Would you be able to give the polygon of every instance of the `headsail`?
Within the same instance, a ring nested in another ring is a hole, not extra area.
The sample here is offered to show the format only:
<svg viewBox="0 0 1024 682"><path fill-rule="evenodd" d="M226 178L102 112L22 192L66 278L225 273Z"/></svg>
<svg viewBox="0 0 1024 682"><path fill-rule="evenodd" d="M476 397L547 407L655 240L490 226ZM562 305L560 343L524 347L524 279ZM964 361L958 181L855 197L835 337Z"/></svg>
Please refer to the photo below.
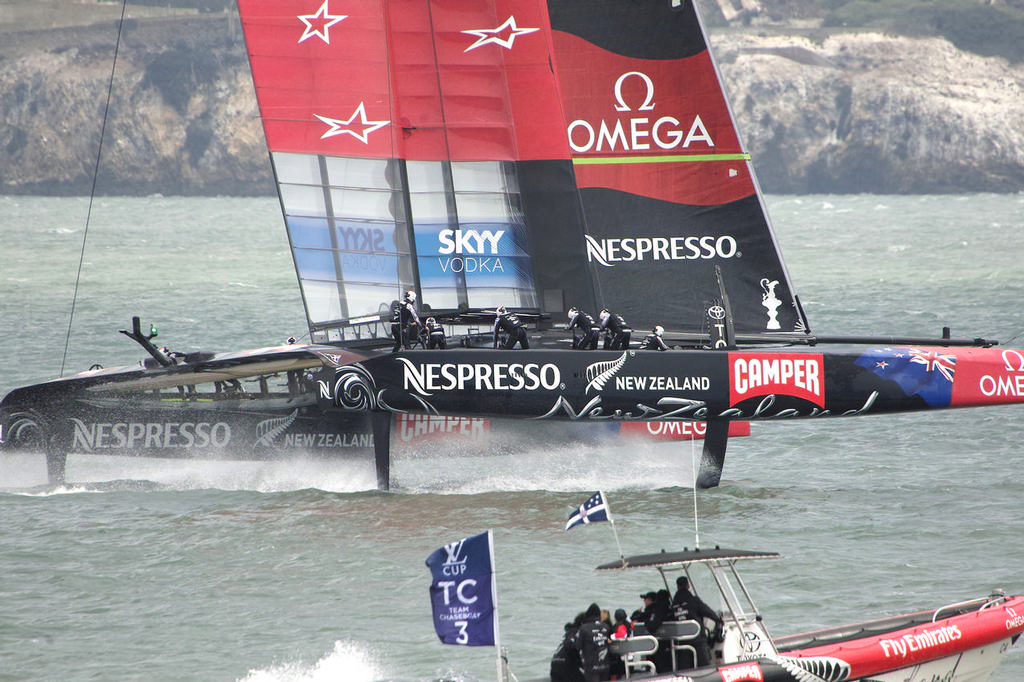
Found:
<svg viewBox="0 0 1024 682"><path fill-rule="evenodd" d="M656 316L650 320L635 319L632 324L657 323L669 328L696 331L703 325L708 304L717 299L716 265L722 268L737 334L807 331L762 203L749 157L743 148L692 0L589 0L585 2L549 0L556 61L565 104L568 134L587 224L588 255L596 269L604 304L625 314L639 311Z"/></svg>
<svg viewBox="0 0 1024 682"><path fill-rule="evenodd" d="M475 309L503 305L523 310L562 311L566 300L595 305L593 282L586 262L582 212L577 195L556 77L551 67L552 44L546 5L536 0L475 0L471 2L426 2L414 0L238 0L259 103L313 340L342 340L381 333L381 318L405 289L415 289L432 311Z"/></svg>

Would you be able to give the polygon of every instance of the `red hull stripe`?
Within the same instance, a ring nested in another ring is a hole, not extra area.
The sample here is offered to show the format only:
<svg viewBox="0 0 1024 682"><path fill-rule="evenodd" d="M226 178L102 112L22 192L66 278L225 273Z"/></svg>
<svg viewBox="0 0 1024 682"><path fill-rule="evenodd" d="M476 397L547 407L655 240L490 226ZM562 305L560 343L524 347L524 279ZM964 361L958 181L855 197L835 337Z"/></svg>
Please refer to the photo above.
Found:
<svg viewBox="0 0 1024 682"><path fill-rule="evenodd" d="M840 659L851 665L851 679L858 679L952 655L981 647L1019 635L1024 629L1024 597L1016 596L998 606L904 630L838 644L822 646L786 653L796 657L826 656Z"/></svg>

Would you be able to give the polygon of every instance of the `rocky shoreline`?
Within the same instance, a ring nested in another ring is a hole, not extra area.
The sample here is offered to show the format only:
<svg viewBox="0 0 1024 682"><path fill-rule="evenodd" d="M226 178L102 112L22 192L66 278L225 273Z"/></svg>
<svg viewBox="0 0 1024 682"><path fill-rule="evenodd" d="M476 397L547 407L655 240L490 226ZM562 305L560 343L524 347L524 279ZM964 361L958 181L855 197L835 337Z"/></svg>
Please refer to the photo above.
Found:
<svg viewBox="0 0 1024 682"><path fill-rule="evenodd" d="M1024 66L960 51L941 38L905 38L872 33L842 33L820 40L727 30L712 34L711 40L743 138L752 156L763 190L773 193L904 193L1017 192L1024 186ZM269 195L275 192L237 16L213 16L128 21L122 34L96 184L97 193L114 195ZM0 194L82 195L91 192L117 30L115 23L90 26L0 33L0 107L5 121L0 130Z"/></svg>

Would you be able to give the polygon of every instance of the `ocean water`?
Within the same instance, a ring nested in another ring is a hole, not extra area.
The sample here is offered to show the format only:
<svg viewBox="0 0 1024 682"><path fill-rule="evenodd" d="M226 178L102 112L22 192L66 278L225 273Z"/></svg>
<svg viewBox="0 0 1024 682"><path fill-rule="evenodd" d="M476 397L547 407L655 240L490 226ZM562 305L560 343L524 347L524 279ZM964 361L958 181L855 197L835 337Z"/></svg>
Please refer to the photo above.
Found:
<svg viewBox="0 0 1024 682"><path fill-rule="evenodd" d="M454 461L419 452L393 463L394 492L377 493L369 463L158 461L71 456L67 488L48 489L41 455L0 456L0 680L234 680L263 681L495 679L494 649L443 647L432 632L424 559L445 542L494 529L501 640L520 680L544 674L564 623L594 600L604 607L633 609L655 578L642 572L610 577L593 569L619 554L609 523L562 531L567 514L595 490L604 489L626 554L716 545L781 552L782 561L753 563L744 574L771 632L780 635L904 612L987 594L994 588L1024 594L1024 489L1021 483L1021 407L999 407L926 414L753 424L752 436L731 440L722 486L692 494L692 446L623 443L610 448L468 453ZM137 362L143 353L116 330L129 328L132 314L158 326L162 343L185 350L225 350L272 344L304 332L303 314L275 199L101 198L93 207L71 329L69 323L88 205L85 199L6 197L0 208L0 392L88 368ZM955 337L985 337L1024 347L1024 195L771 197L766 200L795 286L815 333L937 336L946 325ZM1000 682L1024 681L1024 644L1018 644L992 679Z"/></svg>

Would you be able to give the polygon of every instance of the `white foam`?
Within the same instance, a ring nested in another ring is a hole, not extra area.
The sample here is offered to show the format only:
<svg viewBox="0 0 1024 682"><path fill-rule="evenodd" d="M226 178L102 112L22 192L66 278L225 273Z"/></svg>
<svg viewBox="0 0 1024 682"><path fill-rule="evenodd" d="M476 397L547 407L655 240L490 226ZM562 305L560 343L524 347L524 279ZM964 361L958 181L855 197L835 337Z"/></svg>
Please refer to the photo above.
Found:
<svg viewBox="0 0 1024 682"><path fill-rule="evenodd" d="M347 682L370 682L381 679L384 675L381 671L379 663L371 653L358 643L342 641L336 641L333 650L312 665L299 662L277 664L261 669L251 670L240 682L334 682L341 679Z"/></svg>

